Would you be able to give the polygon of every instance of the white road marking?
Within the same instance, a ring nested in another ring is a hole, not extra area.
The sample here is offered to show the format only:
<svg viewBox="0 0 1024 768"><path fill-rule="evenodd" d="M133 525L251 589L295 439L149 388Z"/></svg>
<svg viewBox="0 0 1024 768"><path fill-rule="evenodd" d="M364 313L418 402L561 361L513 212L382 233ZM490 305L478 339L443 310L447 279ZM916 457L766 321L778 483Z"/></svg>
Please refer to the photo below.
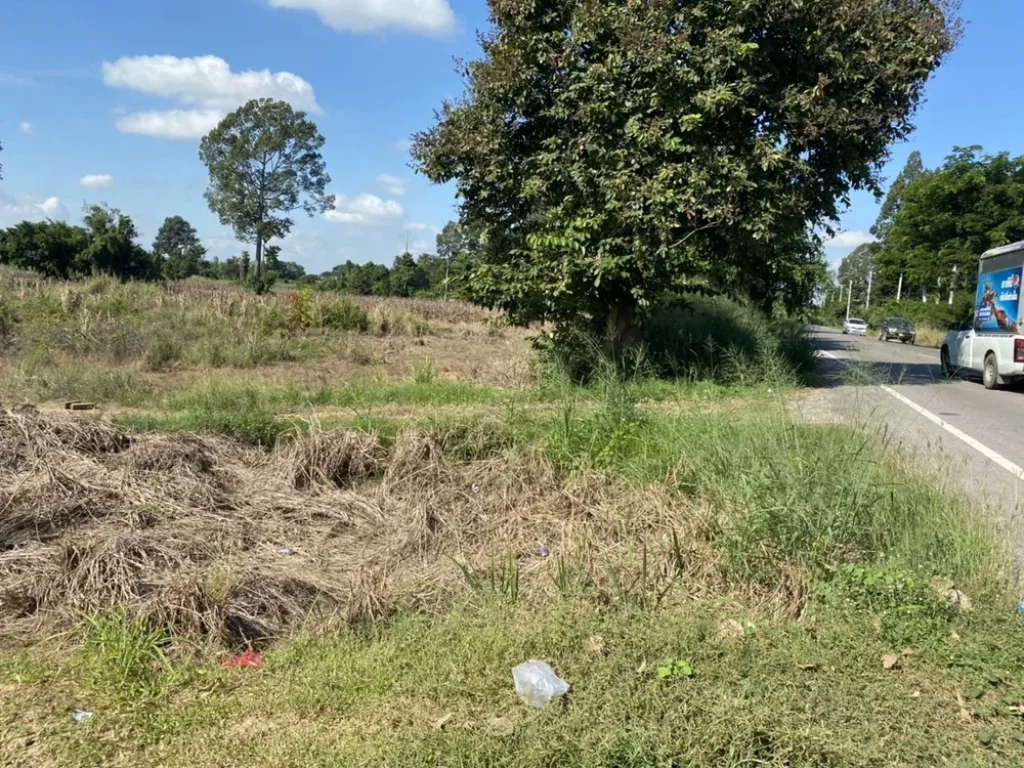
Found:
<svg viewBox="0 0 1024 768"><path fill-rule="evenodd" d="M938 416L886 385L881 385L879 388L899 401L963 442L984 456L998 466L1006 470L1020 480L1024 480L1024 469L956 427L946 422ZM849 361L824 350L818 350L822 356L847 364Z"/></svg>

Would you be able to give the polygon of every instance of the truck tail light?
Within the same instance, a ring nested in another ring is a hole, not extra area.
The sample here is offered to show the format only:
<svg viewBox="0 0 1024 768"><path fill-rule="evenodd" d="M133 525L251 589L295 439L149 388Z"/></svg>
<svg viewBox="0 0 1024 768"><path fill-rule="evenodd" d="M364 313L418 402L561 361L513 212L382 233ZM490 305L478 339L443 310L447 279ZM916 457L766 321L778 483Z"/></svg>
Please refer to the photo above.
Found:
<svg viewBox="0 0 1024 768"><path fill-rule="evenodd" d="M1016 338L1014 341L1014 363L1024 363L1024 338Z"/></svg>

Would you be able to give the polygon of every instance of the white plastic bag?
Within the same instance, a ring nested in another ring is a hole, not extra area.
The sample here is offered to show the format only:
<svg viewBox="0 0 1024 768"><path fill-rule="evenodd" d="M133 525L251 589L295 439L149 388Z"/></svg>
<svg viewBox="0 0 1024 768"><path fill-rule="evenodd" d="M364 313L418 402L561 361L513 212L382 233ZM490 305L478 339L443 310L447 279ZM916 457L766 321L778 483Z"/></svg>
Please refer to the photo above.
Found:
<svg viewBox="0 0 1024 768"><path fill-rule="evenodd" d="M542 661L530 660L513 668L513 676L516 692L529 706L537 708L545 707L554 699L564 696L569 690L569 684L559 678L549 664Z"/></svg>

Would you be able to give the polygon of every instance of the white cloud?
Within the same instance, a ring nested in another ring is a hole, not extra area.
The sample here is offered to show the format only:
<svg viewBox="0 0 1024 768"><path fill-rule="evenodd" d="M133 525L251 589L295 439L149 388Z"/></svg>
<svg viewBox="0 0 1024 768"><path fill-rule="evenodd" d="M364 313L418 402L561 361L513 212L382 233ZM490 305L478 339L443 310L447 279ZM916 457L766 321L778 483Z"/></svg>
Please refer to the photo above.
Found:
<svg viewBox="0 0 1024 768"><path fill-rule="evenodd" d="M410 151L412 147L412 141L407 138L405 139L399 139L391 144L391 148L395 151L402 153L406 153Z"/></svg>
<svg viewBox="0 0 1024 768"><path fill-rule="evenodd" d="M26 220L33 221L40 221L46 218L63 220L68 217L68 211L61 201L56 197L51 197L41 202L37 198L27 195L12 196L4 193L0 193L0 228L7 228Z"/></svg>
<svg viewBox="0 0 1024 768"><path fill-rule="evenodd" d="M875 238L869 234L859 231L847 231L838 233L833 237L825 241L825 248L854 248L869 243L875 242Z"/></svg>
<svg viewBox="0 0 1024 768"><path fill-rule="evenodd" d="M404 224L404 230L412 232L423 232L435 234L439 234L440 230L431 225L419 222L411 221Z"/></svg>
<svg viewBox="0 0 1024 768"><path fill-rule="evenodd" d="M330 221L335 222L358 224L377 224L400 218L404 215L404 210L398 202L391 200L384 200L372 194L361 194L351 199L341 195L337 196L334 209L324 212L324 218Z"/></svg>
<svg viewBox="0 0 1024 768"><path fill-rule="evenodd" d="M405 179L387 174L381 174L376 179L377 185L386 192L393 195L400 196L405 194L407 190L407 184Z"/></svg>
<svg viewBox="0 0 1024 768"><path fill-rule="evenodd" d="M27 134L32 134L34 127L32 123L28 121L24 121L19 124L19 129L22 133Z"/></svg>
<svg viewBox="0 0 1024 768"><path fill-rule="evenodd" d="M419 253L433 252L435 249L435 244L425 240L419 240L409 243L409 252L420 254Z"/></svg>
<svg viewBox="0 0 1024 768"><path fill-rule="evenodd" d="M129 114L119 117L116 122L117 129L124 133L138 134L152 137L179 140L190 140L200 138L209 133L224 118L224 113L214 110L171 110L167 111L153 111Z"/></svg>
<svg viewBox="0 0 1024 768"><path fill-rule="evenodd" d="M81 186L89 188L108 187L113 183L113 177L108 174L90 174L83 176L80 180Z"/></svg>
<svg viewBox="0 0 1024 768"><path fill-rule="evenodd" d="M171 56L120 57L116 62L103 62L104 84L177 101L180 108L127 114L118 118L116 125L123 132L172 139L195 139L204 136L231 110L254 98L272 98L285 101L297 109L315 113L321 112L312 84L289 72L272 73L268 70L232 72L226 60L213 56L182 58Z"/></svg>
<svg viewBox="0 0 1024 768"><path fill-rule="evenodd" d="M392 27L439 36L450 34L455 28L455 15L447 0L268 0L272 7L315 12L324 24L338 31L364 32Z"/></svg>
<svg viewBox="0 0 1024 768"><path fill-rule="evenodd" d="M44 215L49 218L63 219L67 217L67 212L66 208L57 197L51 196L38 206Z"/></svg>

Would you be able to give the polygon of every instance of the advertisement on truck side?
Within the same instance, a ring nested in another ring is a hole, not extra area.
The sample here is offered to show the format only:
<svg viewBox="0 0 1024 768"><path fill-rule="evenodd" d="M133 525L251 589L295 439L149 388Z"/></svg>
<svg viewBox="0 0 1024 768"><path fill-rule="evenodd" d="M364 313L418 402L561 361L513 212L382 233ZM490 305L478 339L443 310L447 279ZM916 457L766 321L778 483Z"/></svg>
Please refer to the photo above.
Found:
<svg viewBox="0 0 1024 768"><path fill-rule="evenodd" d="M1024 267L1013 268L983 273L979 277L976 301L975 322L975 330L979 332L1021 334L1020 301L1021 284Z"/></svg>

